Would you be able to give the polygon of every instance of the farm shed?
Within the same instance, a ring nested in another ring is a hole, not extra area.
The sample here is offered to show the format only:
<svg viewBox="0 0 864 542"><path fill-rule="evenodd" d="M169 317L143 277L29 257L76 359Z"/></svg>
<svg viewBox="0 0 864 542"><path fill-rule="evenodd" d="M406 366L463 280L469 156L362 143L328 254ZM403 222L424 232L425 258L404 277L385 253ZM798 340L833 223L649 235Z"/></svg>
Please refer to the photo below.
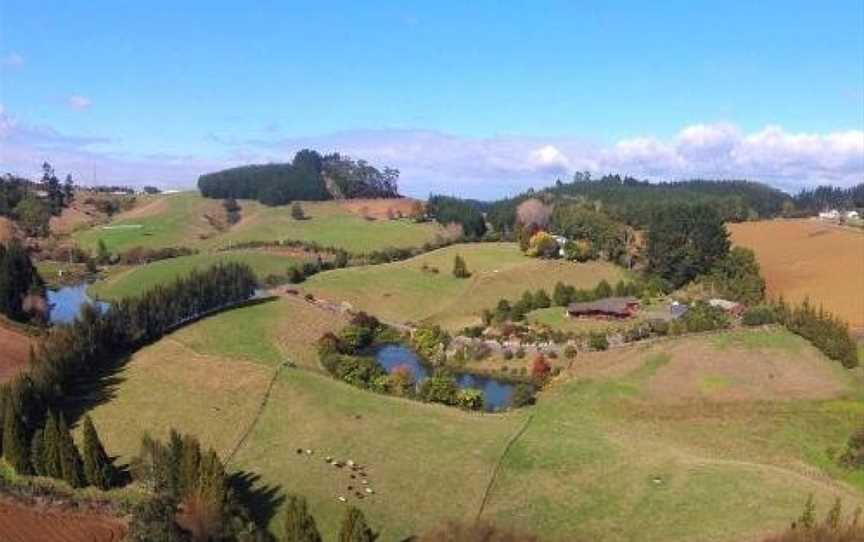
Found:
<svg viewBox="0 0 864 542"><path fill-rule="evenodd" d="M633 316L639 308L639 300L634 297L609 297L592 302L572 303L567 307L567 315L570 317L586 317L627 318Z"/></svg>

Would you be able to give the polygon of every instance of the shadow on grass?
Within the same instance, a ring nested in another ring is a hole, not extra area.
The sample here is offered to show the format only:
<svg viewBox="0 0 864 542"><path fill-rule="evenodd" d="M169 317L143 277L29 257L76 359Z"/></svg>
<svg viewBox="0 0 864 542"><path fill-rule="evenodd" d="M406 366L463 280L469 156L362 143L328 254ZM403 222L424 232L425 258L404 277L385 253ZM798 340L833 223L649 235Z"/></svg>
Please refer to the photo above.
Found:
<svg viewBox="0 0 864 542"><path fill-rule="evenodd" d="M260 475L247 471L236 471L231 474L228 480L230 486L236 494L240 501L246 503L249 508L253 520L260 528L266 528L275 515L278 508L285 500L285 496L281 490L281 486L263 483Z"/></svg>

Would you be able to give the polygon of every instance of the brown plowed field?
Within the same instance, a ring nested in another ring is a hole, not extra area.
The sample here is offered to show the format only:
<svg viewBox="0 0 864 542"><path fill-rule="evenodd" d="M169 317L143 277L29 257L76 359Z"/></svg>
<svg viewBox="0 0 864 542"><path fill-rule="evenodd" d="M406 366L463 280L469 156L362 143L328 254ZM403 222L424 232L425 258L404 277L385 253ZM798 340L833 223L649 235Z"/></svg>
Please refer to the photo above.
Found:
<svg viewBox="0 0 864 542"><path fill-rule="evenodd" d="M810 219L796 220L779 220L733 224L729 225L733 244L753 249L761 266L770 296L783 295L787 300L799 302L808 296L815 305L822 304L825 309L849 321L851 327L858 332L864 331L864 233Z"/></svg>
<svg viewBox="0 0 864 542"><path fill-rule="evenodd" d="M120 520L95 514L68 512L34 506L26 506L6 501L0 501L0 542L113 542L122 540L126 533L126 525Z"/></svg>
<svg viewBox="0 0 864 542"><path fill-rule="evenodd" d="M6 382L14 376L26 366L29 356L29 349L31 342L31 338L24 334L18 331L4 327L0 323L0 383Z"/></svg>

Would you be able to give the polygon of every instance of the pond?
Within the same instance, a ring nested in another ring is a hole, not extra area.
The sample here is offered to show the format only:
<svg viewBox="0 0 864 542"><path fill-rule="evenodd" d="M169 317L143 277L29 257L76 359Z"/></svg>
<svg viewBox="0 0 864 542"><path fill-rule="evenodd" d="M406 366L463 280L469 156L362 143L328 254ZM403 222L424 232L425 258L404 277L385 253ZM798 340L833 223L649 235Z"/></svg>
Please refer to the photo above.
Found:
<svg viewBox="0 0 864 542"><path fill-rule="evenodd" d="M483 376L465 373L457 373L456 378L457 384L460 389L474 388L483 392L486 410L495 411L503 409L510 405L515 386L513 382L502 380L489 376ZM413 350L402 345L391 344L380 347L375 354L376 361L389 373L402 364L411 370L418 384L430 376L430 369Z"/></svg>
<svg viewBox="0 0 864 542"><path fill-rule="evenodd" d="M55 324L60 324L71 323L79 313L81 306L92 301L87 294L88 283L81 283L76 285L64 286L58 289L48 290L47 295L49 306L51 307L50 314L50 323ZM108 308L109 304L102 302L96 302L96 305L102 309Z"/></svg>

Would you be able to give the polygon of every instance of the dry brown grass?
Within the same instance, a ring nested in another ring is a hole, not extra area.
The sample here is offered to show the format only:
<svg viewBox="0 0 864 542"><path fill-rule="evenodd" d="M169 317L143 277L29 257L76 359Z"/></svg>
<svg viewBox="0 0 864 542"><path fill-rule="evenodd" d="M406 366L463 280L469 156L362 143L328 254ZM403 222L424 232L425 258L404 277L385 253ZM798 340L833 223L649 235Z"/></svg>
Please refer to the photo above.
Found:
<svg viewBox="0 0 864 542"><path fill-rule="evenodd" d="M409 217L416 200L409 198L389 198L387 199L361 199L347 200L340 202L342 208L356 215L377 219L385 219L397 216L400 214L405 217Z"/></svg>
<svg viewBox="0 0 864 542"><path fill-rule="evenodd" d="M851 326L858 331L864 331L864 233L837 227L814 220L805 219L801 220L778 220L728 225L734 244L754 249L761 266L771 296L783 295L787 300L799 302L808 296L816 305L821 304L828 310L849 321Z"/></svg>
<svg viewBox="0 0 864 542"><path fill-rule="evenodd" d="M10 220L4 217L0 217L0 243L4 243L10 241L16 237L16 229L14 223Z"/></svg>

